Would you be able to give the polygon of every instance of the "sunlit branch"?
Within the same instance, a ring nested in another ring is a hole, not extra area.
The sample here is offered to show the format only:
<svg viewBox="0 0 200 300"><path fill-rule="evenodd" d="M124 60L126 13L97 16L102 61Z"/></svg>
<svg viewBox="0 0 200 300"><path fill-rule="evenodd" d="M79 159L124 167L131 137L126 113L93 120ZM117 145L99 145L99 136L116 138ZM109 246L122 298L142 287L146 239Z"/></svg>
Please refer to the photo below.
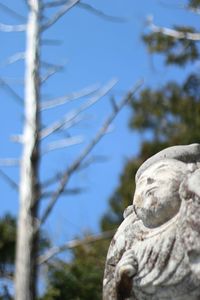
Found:
<svg viewBox="0 0 200 300"><path fill-rule="evenodd" d="M19 159L11 158L6 158L4 159L0 159L0 164L1 168L3 166L7 167L6 166L8 167L17 166L19 165L20 161Z"/></svg>
<svg viewBox="0 0 200 300"><path fill-rule="evenodd" d="M17 143L23 143L24 141L23 135L12 135L10 138L11 141Z"/></svg>
<svg viewBox="0 0 200 300"><path fill-rule="evenodd" d="M143 82L139 81L136 85L128 94L126 97L124 97L118 105L116 110L114 110L106 120L103 125L92 140L83 150L77 158L63 173L59 183L58 184L57 188L53 194L51 199L43 214L41 218L41 224L44 223L52 210L55 204L65 188L71 176L80 166L85 159L90 153L96 145L102 138L105 134L109 128L109 127L117 115L120 110L127 104L132 97L132 96L141 86Z"/></svg>
<svg viewBox="0 0 200 300"><path fill-rule="evenodd" d="M26 30L26 24L16 25L11 25L0 23L0 31L7 32L22 32Z"/></svg>
<svg viewBox="0 0 200 300"><path fill-rule="evenodd" d="M161 33L168 36L178 39L183 39L195 41L200 41L200 33L198 33L184 32L168 28L164 27L160 27L154 24L153 22L153 18L152 17L148 20L148 24L151 30L156 33Z"/></svg>
<svg viewBox="0 0 200 300"><path fill-rule="evenodd" d="M111 230L111 231L102 232L102 233L95 235L91 235L87 237L86 237L82 240L78 239L70 241L65 244L61 246L57 246L53 247L46 252L45 254L41 255L38 259L38 264L40 265L45 263L56 255L67 250L69 250L77 247L82 246L89 244L95 243L95 242L107 239L112 238L115 232L115 230Z"/></svg>
<svg viewBox="0 0 200 300"><path fill-rule="evenodd" d="M75 136L77 137L73 137L65 139L64 139L49 143L44 149L42 152L42 154L45 154L51 151L59 149L64 148L75 145L82 143L84 140L82 136Z"/></svg>
<svg viewBox="0 0 200 300"><path fill-rule="evenodd" d="M72 93L61 97L58 97L54 99L41 103L41 107L40 108L42 111L48 109L56 107L64 104L71 101L76 100L83 97L88 96L92 94L97 91L98 87L97 85L95 86L94 86L82 89L81 91L75 92Z"/></svg>
<svg viewBox="0 0 200 300"><path fill-rule="evenodd" d="M67 2L67 3L63 5L61 9L52 17L45 23L41 26L41 31L43 31L47 29L53 25L64 15L65 15L65 13L75 6L80 0L70 0L68 1Z"/></svg>
<svg viewBox="0 0 200 300"><path fill-rule="evenodd" d="M87 102L77 109L69 113L61 120L55 122L51 125L48 127L43 129L40 134L41 139L46 137L54 133L62 128L68 123L70 124L74 120L84 111L93 105L109 92L117 82L116 80L113 80L110 82L105 86L99 90L97 94L92 97Z"/></svg>

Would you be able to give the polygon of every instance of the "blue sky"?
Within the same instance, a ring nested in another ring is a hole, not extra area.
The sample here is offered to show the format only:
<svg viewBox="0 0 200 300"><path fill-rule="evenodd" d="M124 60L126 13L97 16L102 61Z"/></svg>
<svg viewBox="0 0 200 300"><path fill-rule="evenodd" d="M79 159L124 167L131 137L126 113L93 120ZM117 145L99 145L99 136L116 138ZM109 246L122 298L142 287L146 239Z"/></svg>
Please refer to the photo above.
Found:
<svg viewBox="0 0 200 300"><path fill-rule="evenodd" d="M141 34L146 30L145 23L147 15L153 15L156 24L169 27L174 24L197 25L199 20L193 13L187 13L180 7L187 1L103 0L87 0L88 3L110 15L119 16L126 19L126 23L117 23L106 21L78 7L73 9L64 16L54 27L44 34L44 38L60 40L60 46L42 46L42 60L59 64L65 63L65 70L51 78L45 85L42 90L43 101L77 91L94 84L105 85L111 78L118 78L118 83L108 95L86 112L86 119L75 128L70 131L70 135L83 135L86 143L76 146L56 151L44 156L43 169L41 173L43 178L51 177L55 171L62 169L71 162L89 140L102 123L111 110L109 98L113 95L117 102L139 79L144 78L144 86L158 87L170 79L183 80L188 72L194 69L194 66L189 66L184 70L163 66L162 56L150 56L141 39ZM137 154L140 146L141 136L136 132L130 132L127 126L130 115L129 109L125 108L116 119L113 125L112 132L106 136L95 149L93 154L107 156L107 162L93 165L81 172L71 180L70 187L86 187L86 192L77 196L65 196L61 197L45 226L51 237L57 243L68 240L89 230L95 233L99 231L99 218L108 210L108 200L117 186L124 163L127 159ZM23 109L4 89L0 89L1 104L0 117L0 133L1 141L0 158L12 157L16 158L21 155L21 146L10 141L10 135L21 133ZM1 46L0 51L0 77L5 79L22 98L23 96L23 87L24 65L23 61L10 65L5 64L6 58L18 52L24 51L25 45L25 33L0 33ZM18 204L18 194L1 179L0 188L2 196L0 216L9 211L13 214L17 214ZM45 124L49 124L86 100L82 99L68 105L43 113L42 117ZM23 1L4 0L0 1L26 17L27 11ZM16 24L23 22L12 18L0 9L0 22ZM19 176L17 168L4 168L4 171L17 181ZM51 138L51 141L64 137L58 135ZM42 208L47 204L47 200L43 200ZM49 15L55 11L51 10Z"/></svg>

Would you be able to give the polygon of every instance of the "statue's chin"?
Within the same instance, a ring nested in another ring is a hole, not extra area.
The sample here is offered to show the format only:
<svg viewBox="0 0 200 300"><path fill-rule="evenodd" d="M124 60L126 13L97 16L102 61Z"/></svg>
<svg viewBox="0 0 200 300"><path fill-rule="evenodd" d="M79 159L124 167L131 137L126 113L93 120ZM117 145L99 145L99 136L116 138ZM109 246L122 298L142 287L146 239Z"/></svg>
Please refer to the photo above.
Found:
<svg viewBox="0 0 200 300"><path fill-rule="evenodd" d="M178 213L178 209L168 209L166 212L166 209L162 211L161 210L161 209L156 210L143 208L136 208L135 206L135 211L138 217L143 223L145 227L152 228L158 227L169 221L171 219Z"/></svg>

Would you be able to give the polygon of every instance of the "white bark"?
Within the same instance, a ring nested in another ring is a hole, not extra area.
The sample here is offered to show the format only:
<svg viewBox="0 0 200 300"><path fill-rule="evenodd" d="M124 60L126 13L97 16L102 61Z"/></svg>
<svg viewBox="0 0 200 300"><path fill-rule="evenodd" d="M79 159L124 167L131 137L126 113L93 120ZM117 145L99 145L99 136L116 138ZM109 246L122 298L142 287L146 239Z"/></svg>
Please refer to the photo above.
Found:
<svg viewBox="0 0 200 300"><path fill-rule="evenodd" d="M39 140L38 136L39 128L39 89L40 85L39 78L39 54L40 36L39 29L40 7L39 0L29 0L29 15L27 27L27 38L26 61L25 88L25 110L24 141L24 145L21 163L20 194L20 201L18 225L17 240L16 269L15 280L16 300L34 300L36 295L36 277L37 269L36 264L38 232L34 229L37 225L38 197L39 193L38 175L39 153Z"/></svg>

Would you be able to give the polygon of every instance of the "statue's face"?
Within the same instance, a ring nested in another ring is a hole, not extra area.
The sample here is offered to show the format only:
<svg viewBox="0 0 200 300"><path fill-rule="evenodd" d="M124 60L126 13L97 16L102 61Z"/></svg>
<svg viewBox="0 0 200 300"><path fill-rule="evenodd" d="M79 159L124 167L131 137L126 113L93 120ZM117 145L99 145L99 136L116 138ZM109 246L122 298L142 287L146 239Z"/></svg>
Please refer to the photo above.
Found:
<svg viewBox="0 0 200 300"><path fill-rule="evenodd" d="M137 215L143 222L145 226L150 227L156 227L161 225L173 217L178 211L180 207L179 187L181 181L186 173L186 165L180 161L172 160L164 160L156 163L144 171L137 181L133 204Z"/></svg>

